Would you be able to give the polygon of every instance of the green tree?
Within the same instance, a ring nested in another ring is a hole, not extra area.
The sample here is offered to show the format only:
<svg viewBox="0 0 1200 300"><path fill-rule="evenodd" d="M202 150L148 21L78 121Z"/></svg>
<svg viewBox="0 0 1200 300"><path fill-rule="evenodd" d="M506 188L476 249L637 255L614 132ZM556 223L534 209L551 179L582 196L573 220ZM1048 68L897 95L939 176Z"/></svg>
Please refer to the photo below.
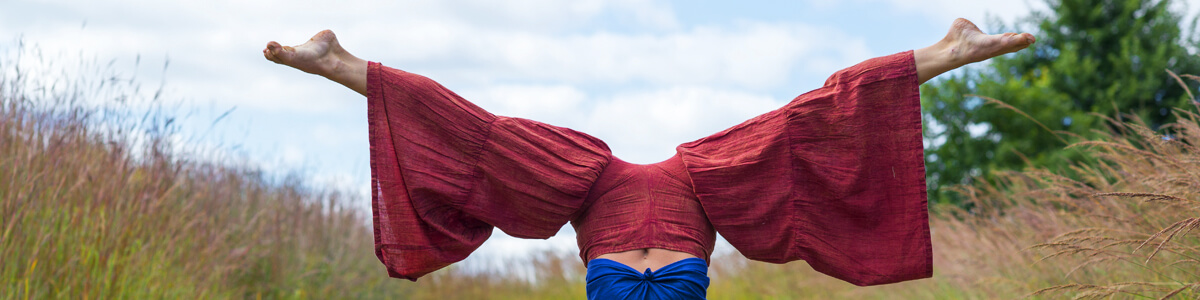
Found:
<svg viewBox="0 0 1200 300"><path fill-rule="evenodd" d="M1196 45L1194 18L1188 31L1181 28L1182 14L1170 10L1171 0L1046 0L1050 11L1034 13L1011 27L1001 25L1003 31L1033 32L1039 39L1031 48L1000 57L922 87L922 104L925 109L927 175L933 201L957 202L952 193L938 187L969 182L978 175L986 179L992 171L1020 169L1028 165L1057 169L1067 168L1079 158L1073 150L1064 150L1068 139L1093 136L1095 130L1108 130L1101 116L1128 119L1135 114L1154 128L1174 120L1173 108L1191 107L1187 94L1165 70L1183 74L1196 74L1200 69L1200 59L1190 53L1188 45ZM985 98L996 99L1030 115L1026 116Z"/></svg>

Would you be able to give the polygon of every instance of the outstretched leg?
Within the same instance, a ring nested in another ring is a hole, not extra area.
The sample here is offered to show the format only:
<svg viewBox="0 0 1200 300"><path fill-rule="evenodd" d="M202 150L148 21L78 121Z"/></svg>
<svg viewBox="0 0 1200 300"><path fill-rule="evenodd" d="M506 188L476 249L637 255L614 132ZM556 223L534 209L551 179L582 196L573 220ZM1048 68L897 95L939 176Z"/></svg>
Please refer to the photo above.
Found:
<svg viewBox="0 0 1200 300"><path fill-rule="evenodd" d="M1008 33L989 35L985 34L973 23L965 19L959 18L954 21L947 35L940 41L931 46L914 51L919 82L923 83L942 73L952 70L970 63L982 61L990 58L1024 49L1036 41L1035 37L1028 33Z"/></svg>
<svg viewBox="0 0 1200 300"><path fill-rule="evenodd" d="M332 31L325 30L318 33L305 43L297 46L283 46L274 41L269 42L263 52L264 56L271 61L293 67L305 72L322 76L339 83L361 94L366 95L367 67L367 61L355 57L341 47Z"/></svg>
<svg viewBox="0 0 1200 300"><path fill-rule="evenodd" d="M965 65L1023 49L1035 42L1034 36L1028 33L1009 33L990 35L985 34L969 21L961 18L954 21L947 35L940 41L931 46L914 51L919 82L923 83L938 75ZM274 41L269 42L263 53L268 60L293 67L302 71L322 76L339 83L363 95L366 93L367 62L352 55L341 47L332 31L326 29L316 34L306 43L296 46L283 46Z"/></svg>

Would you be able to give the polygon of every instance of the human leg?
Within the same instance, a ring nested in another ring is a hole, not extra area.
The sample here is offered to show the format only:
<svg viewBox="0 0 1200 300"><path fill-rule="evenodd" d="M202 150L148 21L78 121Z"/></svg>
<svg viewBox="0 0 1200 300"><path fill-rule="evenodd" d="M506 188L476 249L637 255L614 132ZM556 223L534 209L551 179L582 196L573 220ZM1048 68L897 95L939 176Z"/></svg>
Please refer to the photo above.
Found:
<svg viewBox="0 0 1200 300"><path fill-rule="evenodd" d="M297 46L283 46L274 41L269 42L263 52L264 56L271 61L293 67L305 72L322 76L339 83L361 94L366 95L367 67L367 61L358 58L351 54L341 47L332 31L325 30L316 34L305 43Z"/></svg>
<svg viewBox="0 0 1200 300"><path fill-rule="evenodd" d="M948 33L943 39L931 46L914 51L919 83L923 83L942 73L961 67L967 64L982 61L990 58L1024 49L1036 41L1035 37L1028 33L1008 33L989 35L985 34L971 22L965 19L959 18L954 21Z"/></svg>
<svg viewBox="0 0 1200 300"><path fill-rule="evenodd" d="M928 47L915 50L914 55L918 71L918 81L923 83L938 75L970 63L982 61L1000 55L1024 49L1036 41L1035 37L1028 33L1008 33L989 35L985 34L969 21L962 18L955 20L946 36L938 42ZM366 86L367 62L354 56L341 47L332 31L326 30L316 34L306 43L295 46L283 46L274 41L269 42L263 53L268 60L293 67L306 72L322 76L339 83L365 96Z"/></svg>

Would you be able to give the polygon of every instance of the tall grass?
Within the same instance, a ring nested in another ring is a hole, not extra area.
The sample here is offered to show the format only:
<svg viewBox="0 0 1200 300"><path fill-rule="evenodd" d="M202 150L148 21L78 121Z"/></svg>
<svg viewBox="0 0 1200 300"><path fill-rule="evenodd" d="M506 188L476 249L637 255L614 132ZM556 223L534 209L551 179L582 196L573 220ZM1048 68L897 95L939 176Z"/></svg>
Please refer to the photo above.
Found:
<svg viewBox="0 0 1200 300"><path fill-rule="evenodd" d="M1200 298L1200 229L1200 194L1200 130L1197 113L1179 110L1175 113L1180 121L1165 128L1166 135L1152 131L1135 117L1129 122L1110 121L1120 129L1119 137L1076 143L1070 147L1087 148L1101 163L1095 168L1075 168L1081 180L1073 180L1046 172L1026 177L1010 176L1004 187L1015 194L1011 197L1058 208L1063 213L1062 222L1070 224L1070 229L1032 247L1047 253L1040 259L1069 261L1073 265L1068 273L1073 282L1038 290L1035 295L1074 292L1078 298L1101 298L1114 295L1157 298Z"/></svg>
<svg viewBox="0 0 1200 300"><path fill-rule="evenodd" d="M30 76L38 66L20 66L16 57L6 57L0 64L0 190L0 299L70 298L75 299L212 298L392 298L403 295L414 286L389 279L373 255L369 217L350 208L349 201L359 201L336 191L315 187L297 175L273 176L246 164L202 154L189 154L176 140L179 132L172 116L164 114L158 92L144 97L133 78L105 72L112 69L96 64ZM39 51L20 49L22 55L36 55Z"/></svg>
<svg viewBox="0 0 1200 300"><path fill-rule="evenodd" d="M538 268L532 277L511 276L506 270L451 267L423 277L419 283L389 278L374 254L369 212L353 209L360 198L309 183L298 173L280 176L267 173L242 159L184 145L176 117L165 108L162 90L143 91L138 80L113 70L113 61L55 69L37 48L21 48L0 59L0 299L240 299L523 299L539 295L555 299L583 297L582 264L571 254L546 253L528 262L510 262L505 269ZM20 60L42 65L19 65Z"/></svg>
<svg viewBox="0 0 1200 300"><path fill-rule="evenodd" d="M141 97L134 79L110 74L32 77L11 59L0 63L0 299L253 298L334 299L351 298L450 299L559 299L584 298L583 266L572 254L544 254L529 262L510 262L509 269L533 266L531 278L500 270L468 270L455 266L433 273L416 283L388 278L373 254L369 217L347 203L362 200L308 183L300 175L274 176L242 162L182 149L173 117L155 108L159 95ZM862 289L817 273L801 262L779 265L748 261L736 254L715 258L710 270L713 280L709 293L712 299L826 299L830 298L923 299L1066 298L1163 298L1190 299L1200 297L1200 236L1200 116L1181 109L1179 121L1156 133L1136 121L1114 123L1120 130L1095 141L1078 141L1071 145L1097 162L1075 167L1076 180L1059 175L1061 170L1031 169L1004 174L998 183L957 188L975 204L971 211L949 206L935 207L931 221L935 255L935 278Z"/></svg>

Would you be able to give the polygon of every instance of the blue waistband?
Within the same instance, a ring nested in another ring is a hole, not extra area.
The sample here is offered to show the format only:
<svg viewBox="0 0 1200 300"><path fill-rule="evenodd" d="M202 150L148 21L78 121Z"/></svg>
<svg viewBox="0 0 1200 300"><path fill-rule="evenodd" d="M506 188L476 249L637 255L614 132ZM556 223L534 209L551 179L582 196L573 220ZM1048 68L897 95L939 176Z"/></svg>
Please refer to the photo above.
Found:
<svg viewBox="0 0 1200 300"><path fill-rule="evenodd" d="M609 259L597 258L588 262L587 277L587 288L588 299L705 299L709 280L706 262L699 258L688 258L670 264L655 271L648 269L644 272L640 272L628 266Z"/></svg>

